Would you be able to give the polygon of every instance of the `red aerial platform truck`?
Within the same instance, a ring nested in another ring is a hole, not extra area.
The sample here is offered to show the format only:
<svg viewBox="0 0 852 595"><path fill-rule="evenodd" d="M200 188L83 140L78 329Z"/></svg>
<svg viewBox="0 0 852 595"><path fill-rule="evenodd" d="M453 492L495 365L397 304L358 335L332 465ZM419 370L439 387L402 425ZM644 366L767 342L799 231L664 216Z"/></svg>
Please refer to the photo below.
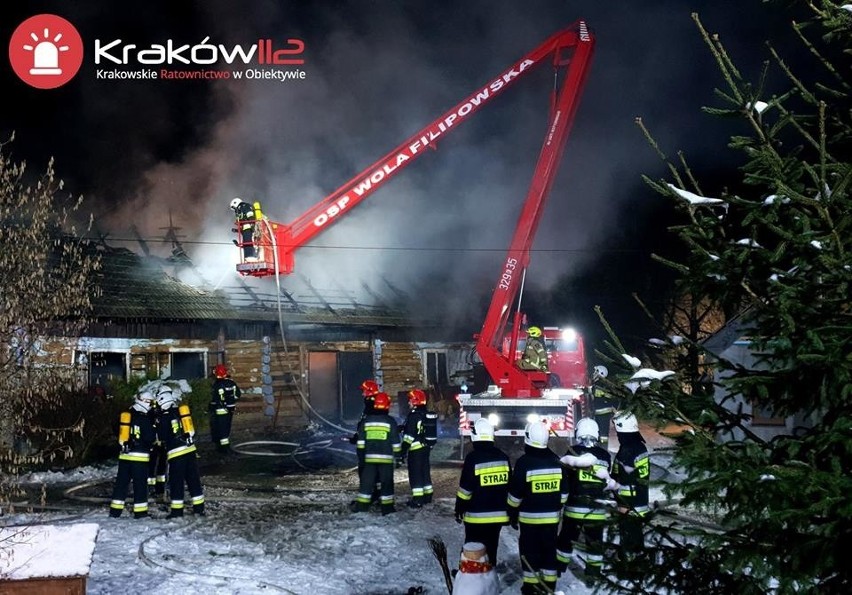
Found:
<svg viewBox="0 0 852 595"><path fill-rule="evenodd" d="M550 373L520 369L517 364L523 342L520 300L533 242L567 139L587 76L594 48L594 36L581 19L569 27L554 34L498 75L479 87L470 95L355 176L289 224L269 220L255 204L255 219L236 221L241 233L245 225L254 225L248 241L242 232L235 243L241 248L237 272L244 276L263 277L293 273L296 251L398 174L494 99L538 66L549 62L556 76L549 116L540 153L507 255L501 266L488 311L481 329L476 336L475 352L491 380L486 391L475 394L463 392L457 396L460 406L460 433L466 436L474 420L481 416L490 417L499 436L521 436L527 422L536 419L545 420L556 435L571 436L575 413L584 401L588 382L588 373L582 336L568 329L544 327L544 340L549 349ZM244 256L246 246L255 248L251 259Z"/></svg>

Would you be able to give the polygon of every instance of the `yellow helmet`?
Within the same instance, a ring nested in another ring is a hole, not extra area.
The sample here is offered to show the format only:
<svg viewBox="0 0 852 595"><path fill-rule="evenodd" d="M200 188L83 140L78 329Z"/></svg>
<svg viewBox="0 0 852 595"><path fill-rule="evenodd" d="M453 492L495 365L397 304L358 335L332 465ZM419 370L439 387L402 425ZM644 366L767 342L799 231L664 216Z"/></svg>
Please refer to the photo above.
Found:
<svg viewBox="0 0 852 595"><path fill-rule="evenodd" d="M528 328L527 333L529 337L533 338L537 338L541 337L542 333L541 329L539 327L533 326Z"/></svg>

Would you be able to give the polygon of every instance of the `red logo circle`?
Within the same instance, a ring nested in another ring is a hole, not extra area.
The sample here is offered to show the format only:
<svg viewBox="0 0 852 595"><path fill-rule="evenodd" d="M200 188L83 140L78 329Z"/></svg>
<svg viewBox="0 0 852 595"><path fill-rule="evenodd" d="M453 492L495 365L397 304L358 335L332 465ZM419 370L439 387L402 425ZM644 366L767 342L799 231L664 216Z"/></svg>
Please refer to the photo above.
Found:
<svg viewBox="0 0 852 595"><path fill-rule="evenodd" d="M29 18L20 24L11 36L9 47L9 57L12 68L21 80L34 87L41 89L50 89L59 87L70 81L80 69L83 58L83 42L79 33L71 23L63 18L52 14L41 14Z"/></svg>

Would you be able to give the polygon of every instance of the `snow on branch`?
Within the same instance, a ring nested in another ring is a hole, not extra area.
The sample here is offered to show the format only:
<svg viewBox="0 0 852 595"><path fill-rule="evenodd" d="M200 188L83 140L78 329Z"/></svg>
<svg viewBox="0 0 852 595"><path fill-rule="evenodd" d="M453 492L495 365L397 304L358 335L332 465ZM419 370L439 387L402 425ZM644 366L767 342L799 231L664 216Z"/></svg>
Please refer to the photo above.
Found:
<svg viewBox="0 0 852 595"><path fill-rule="evenodd" d="M649 368L642 368L633 374L633 376L626 382L623 385L634 394L640 388L647 388L653 380L664 380L675 376L675 372L670 370L659 371Z"/></svg>
<svg viewBox="0 0 852 595"><path fill-rule="evenodd" d="M621 354L623 358L627 361L627 363L633 367L638 369L641 365L641 360L635 357L628 354Z"/></svg>
<svg viewBox="0 0 852 595"><path fill-rule="evenodd" d="M670 183L666 185L679 196L687 201L691 205L699 205L703 204L707 205L722 204L726 204L722 199L705 197L693 193L676 187Z"/></svg>
<svg viewBox="0 0 852 595"><path fill-rule="evenodd" d="M761 114L769 107L768 103L761 101L757 101L753 104L750 102L746 104L747 109L752 109L759 114Z"/></svg>

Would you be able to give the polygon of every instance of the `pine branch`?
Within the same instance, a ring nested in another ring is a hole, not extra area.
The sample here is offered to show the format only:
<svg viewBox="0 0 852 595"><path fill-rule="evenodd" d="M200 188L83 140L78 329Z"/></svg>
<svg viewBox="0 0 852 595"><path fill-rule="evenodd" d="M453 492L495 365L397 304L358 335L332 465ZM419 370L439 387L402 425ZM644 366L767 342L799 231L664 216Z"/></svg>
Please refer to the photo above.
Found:
<svg viewBox="0 0 852 595"><path fill-rule="evenodd" d="M684 170L684 171L696 193L700 195L703 195L700 184L696 178L695 178L691 169L688 165L686 161L685 155L683 151L678 151L678 157Z"/></svg>
<svg viewBox="0 0 852 595"><path fill-rule="evenodd" d="M790 80L801 95L804 100L810 103L815 103L816 99L800 80L792 72L786 63L772 46L770 44L769 49L777 64Z"/></svg>
<svg viewBox="0 0 852 595"><path fill-rule="evenodd" d="M651 258L665 265L686 275L690 273L690 268L684 265L677 263L659 255L655 254L651 254Z"/></svg>
<svg viewBox="0 0 852 595"><path fill-rule="evenodd" d="M594 309L598 316L598 317L611 340L619 353L625 353L627 351L605 317L600 306L596 305Z"/></svg>
<svg viewBox="0 0 852 595"><path fill-rule="evenodd" d="M804 26L793 21L792 25L793 29L799 38L812 55L816 57L818 61L835 79L840 85L848 90L851 88L847 81L837 70L830 61L826 59L804 35L802 32Z"/></svg>
<svg viewBox="0 0 852 595"><path fill-rule="evenodd" d="M656 319L654 315L650 311L644 302L637 293L633 292L631 295L637 303L641 309L650 320L655 321Z"/></svg>
<svg viewBox="0 0 852 595"><path fill-rule="evenodd" d="M734 79L741 79L740 75L729 59L722 46L718 35L710 35L701 22L697 13L692 13L691 17L696 24L706 45L707 45L716 61L722 75L731 90L734 94L734 100L737 105L744 105L745 101L739 92L738 86Z"/></svg>
<svg viewBox="0 0 852 595"><path fill-rule="evenodd" d="M681 187L684 187L680 174L676 167L668 160L667 156L663 153L658 144L645 125L641 117L635 118L635 122L642 132L647 141L661 159L667 166L672 176Z"/></svg>

